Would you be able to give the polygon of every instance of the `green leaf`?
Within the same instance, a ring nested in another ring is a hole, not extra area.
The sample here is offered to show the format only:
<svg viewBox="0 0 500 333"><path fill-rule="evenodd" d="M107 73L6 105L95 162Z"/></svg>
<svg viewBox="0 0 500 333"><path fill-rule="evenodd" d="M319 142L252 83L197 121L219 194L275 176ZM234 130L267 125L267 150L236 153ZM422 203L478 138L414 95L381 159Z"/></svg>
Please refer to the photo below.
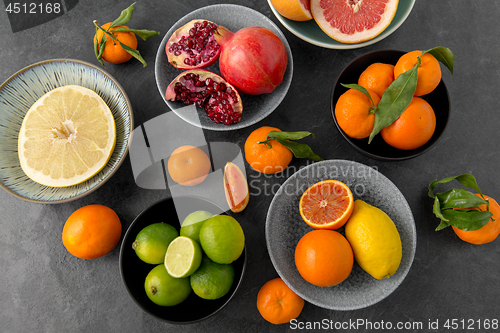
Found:
<svg viewBox="0 0 500 333"><path fill-rule="evenodd" d="M307 158L311 159L315 161L322 161L323 159L312 151L312 150L308 145L291 141L280 139L274 139L277 141L288 148L293 153L296 158Z"/></svg>
<svg viewBox="0 0 500 333"><path fill-rule="evenodd" d="M456 227L462 230L468 231L477 230L481 228L488 223L491 217L492 217L492 213L488 211L470 210L450 210L452 209L442 211L443 216L448 220L448 224Z"/></svg>
<svg viewBox="0 0 500 333"><path fill-rule="evenodd" d="M431 183L428 188L429 190L429 196L433 198L434 197L433 192L437 184L447 183L452 181L456 179L458 181L463 185L466 187L471 188L475 190L480 194L482 195L482 193L478 185L474 176L470 174L460 174L462 175L448 177L438 181L436 180L432 182Z"/></svg>
<svg viewBox="0 0 500 333"><path fill-rule="evenodd" d="M439 199L436 196L435 198L433 207L433 211L435 215L443 221L447 221L445 217L442 215L441 210Z"/></svg>
<svg viewBox="0 0 500 333"><path fill-rule="evenodd" d="M429 53L434 56L437 60L444 64L450 71L453 75L454 73L454 56L453 52L449 49L444 47L439 46L423 52L425 53Z"/></svg>
<svg viewBox="0 0 500 333"><path fill-rule="evenodd" d="M121 12L120 16L115 20L111 23L110 28L116 26L121 26L127 24L130 20L132 16L134 8L135 2L133 4Z"/></svg>
<svg viewBox="0 0 500 333"><path fill-rule="evenodd" d="M350 89L354 89L359 91L363 93L369 98L372 103L372 106L376 105L375 104L369 93L365 88L360 85L356 84L342 84L341 82L341 85L345 87Z"/></svg>
<svg viewBox="0 0 500 333"><path fill-rule="evenodd" d="M150 30L146 30L142 29L143 30L132 29L121 27L119 27L112 31L123 32L130 32L135 34L144 40L146 40L151 37L158 35L159 35L159 32Z"/></svg>
<svg viewBox="0 0 500 333"><path fill-rule="evenodd" d="M102 59L102 55L104 51L105 45L107 39L106 34L103 34L103 36L101 39L100 43L99 44L96 38L94 41L94 51L96 55L97 60L104 66L105 66L103 61Z"/></svg>
<svg viewBox="0 0 500 333"><path fill-rule="evenodd" d="M266 140L258 143L266 144L269 145L269 140L273 139L285 146L293 153L295 157L300 158L309 158L315 161L322 161L323 159L312 151L312 150L307 144L299 143L289 140L299 140L308 136L314 136L314 134L310 132L305 131L293 132L288 132L270 131L267 136Z"/></svg>
<svg viewBox="0 0 500 333"><path fill-rule="evenodd" d="M470 208L474 207L479 208L479 206L487 204L487 201L468 191L463 189L453 189L442 193L438 193L436 197L439 201L441 210L447 209L460 208Z"/></svg>
<svg viewBox="0 0 500 333"><path fill-rule="evenodd" d="M417 83L418 69L420 62L420 58L419 57L416 65L411 69L398 76L385 91L377 107L377 111L375 115L374 127L367 142L370 143L377 134L384 128L392 124L404 111L410 103L414 95Z"/></svg>
<svg viewBox="0 0 500 333"><path fill-rule="evenodd" d="M450 226L448 223L443 220L441 220L441 222L435 230L436 231L438 231Z"/></svg>
<svg viewBox="0 0 500 333"><path fill-rule="evenodd" d="M143 65L144 68L145 66L146 68L147 64L140 54L140 52L120 42L121 47L135 58L140 61Z"/></svg>

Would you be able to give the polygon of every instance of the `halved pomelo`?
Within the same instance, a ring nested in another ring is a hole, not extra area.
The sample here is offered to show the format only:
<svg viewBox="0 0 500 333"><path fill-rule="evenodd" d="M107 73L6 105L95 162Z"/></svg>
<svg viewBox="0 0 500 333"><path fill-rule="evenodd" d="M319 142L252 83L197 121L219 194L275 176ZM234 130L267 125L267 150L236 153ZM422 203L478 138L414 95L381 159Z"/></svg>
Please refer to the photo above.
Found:
<svg viewBox="0 0 500 333"><path fill-rule="evenodd" d="M374 38L384 31L392 21L397 10L399 0L311 0L311 10L313 17L320 28L329 36L339 42L351 44L363 42Z"/></svg>
<svg viewBox="0 0 500 333"><path fill-rule="evenodd" d="M75 185L87 180L96 174L106 165L112 154L116 140L116 131L114 118L112 113L102 98L94 91L78 85L67 85L52 90L46 93L31 106L23 120L19 134L18 145L18 153L21 167L25 174L34 181L43 185L54 187L63 187Z"/></svg>
<svg viewBox="0 0 500 333"><path fill-rule="evenodd" d="M315 229L327 229L336 230L343 226L348 220L354 208L354 202L352 193L348 186L342 182L335 180L325 180L316 183L309 187L302 195L299 204L299 211L304 221L309 225Z"/></svg>
<svg viewBox="0 0 500 333"><path fill-rule="evenodd" d="M295 21L307 21L313 19L312 14L310 10L310 0L270 0L273 6L278 12L279 14L288 19Z"/></svg>
<svg viewBox="0 0 500 333"><path fill-rule="evenodd" d="M229 206L232 212L240 212L245 209L249 201L249 193L248 184L245 176L240 168L235 164L231 162L227 162L224 171L224 185L225 195Z"/></svg>

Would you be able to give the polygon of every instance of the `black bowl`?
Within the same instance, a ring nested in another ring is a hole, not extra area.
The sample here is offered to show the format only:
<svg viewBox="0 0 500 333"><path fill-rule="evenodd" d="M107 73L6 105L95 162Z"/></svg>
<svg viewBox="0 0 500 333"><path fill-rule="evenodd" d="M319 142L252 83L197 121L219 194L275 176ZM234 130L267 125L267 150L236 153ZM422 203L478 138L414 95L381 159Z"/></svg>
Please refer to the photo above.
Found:
<svg viewBox="0 0 500 333"><path fill-rule="evenodd" d="M183 210L190 208L192 212L198 210L205 210L215 214L220 214L222 209L204 198L192 196L175 197L175 204L172 198L162 200L154 204L138 215L127 230L122 243L120 253L120 268L122 279L129 294L141 309L160 320L175 324L186 324L201 321L213 315L222 309L232 298L241 284L246 267L246 248L241 256L233 262L235 277L231 290L223 297L216 300L206 300L198 297L193 291L185 301L175 306L158 306L148 298L144 288L145 277L156 265L148 264L139 259L132 248L132 244L140 230L148 225L159 222L164 222L170 224L180 230L180 223L189 213Z"/></svg>
<svg viewBox="0 0 500 333"><path fill-rule="evenodd" d="M409 159L421 155L435 145L443 133L447 125L449 119L450 109L449 94L442 79L434 91L421 97L431 105L436 115L436 128L434 133L430 140L422 146L413 150L403 150L397 149L387 144L379 134L374 137L370 144L368 144L368 138L362 139L355 139L348 137L338 124L335 115L335 106L339 97L348 90L340 84L348 84L357 83L360 75L369 65L378 62L395 65L400 57L407 52L396 50L383 50L369 53L357 58L346 67L337 80L333 90L331 108L334 121L338 129L345 139L348 142L357 150L367 156L376 159L390 161L395 161Z"/></svg>

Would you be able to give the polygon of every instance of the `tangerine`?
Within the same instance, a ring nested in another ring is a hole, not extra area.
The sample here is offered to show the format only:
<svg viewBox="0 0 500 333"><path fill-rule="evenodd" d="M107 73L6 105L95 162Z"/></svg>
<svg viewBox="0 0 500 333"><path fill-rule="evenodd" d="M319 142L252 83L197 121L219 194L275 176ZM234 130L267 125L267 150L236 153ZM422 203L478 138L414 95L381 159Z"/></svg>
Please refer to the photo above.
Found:
<svg viewBox="0 0 500 333"><path fill-rule="evenodd" d="M457 236L464 241L468 242L472 244L479 245L489 243L495 240L500 233L500 207L498 203L492 198L486 195L482 195L489 201L489 211L493 214L489 222L481 228L477 230L473 230L467 231L459 229L453 226L452 227ZM481 205L479 210L485 211L487 207L485 205ZM475 194L479 196L479 194Z"/></svg>
<svg viewBox="0 0 500 333"><path fill-rule="evenodd" d="M394 68L394 77L395 79L405 72L413 68L417 63L417 58L420 57L421 61L420 65L418 69L417 84L414 96L423 96L433 91L437 87L441 80L442 75L440 65L437 59L429 53L424 53L422 56L422 51L417 50L415 51L409 52L400 57Z"/></svg>
<svg viewBox="0 0 500 333"><path fill-rule="evenodd" d="M335 115L338 125L344 132L348 136L352 138L359 139L368 138L373 129L375 118L375 113L376 107L380 100L380 98L377 93L365 87L371 97L371 101L364 93L354 89L350 89L340 96L335 107Z"/></svg>
<svg viewBox="0 0 500 333"><path fill-rule="evenodd" d="M384 92L394 80L394 65L390 64L380 63L373 63L364 70L361 74L358 80L358 84L364 87L364 88L372 90L374 92L381 98Z"/></svg>
<svg viewBox="0 0 500 333"><path fill-rule="evenodd" d="M134 33L130 32L119 32L113 31L120 27L129 28L126 26L116 26L109 28L112 22L108 22L100 27L108 32L106 35L106 41L104 46L104 50L102 54L102 59L108 62L116 64L123 63L131 59L132 55L123 48L120 44L120 42L136 50L138 44L137 39ZM102 29L98 29L94 37L94 41L97 40L99 47L104 33Z"/></svg>
<svg viewBox="0 0 500 333"><path fill-rule="evenodd" d="M168 171L172 179L179 184L187 186L193 186L199 184L204 181L211 169L211 163L209 158L205 152L200 148L189 145L184 145L174 150L168 160Z"/></svg>
<svg viewBox="0 0 500 333"><path fill-rule="evenodd" d="M277 10L279 14L288 19L295 21L307 21L313 19L310 9L310 0L271 0L273 7Z"/></svg>
<svg viewBox="0 0 500 333"><path fill-rule="evenodd" d="M262 173L269 174L273 174L284 171L293 158L293 153L285 146L273 139L268 140L268 135L270 131L282 131L279 129L274 127L264 126L253 131L248 137L244 146L246 160L253 169Z"/></svg>
<svg viewBox="0 0 500 333"><path fill-rule="evenodd" d="M302 236L297 245L295 251L295 264L300 274L305 280L314 285L322 287L329 287L337 285L347 279L351 272L353 267L354 259L353 251L350 244L344 236L338 232L333 230L313 230Z"/></svg>
<svg viewBox="0 0 500 333"><path fill-rule="evenodd" d="M280 324L287 323L299 316L305 304L304 300L288 287L281 278L275 278L265 283L258 292L257 299L257 307L259 312L265 320L277 325Z"/></svg>
<svg viewBox="0 0 500 333"><path fill-rule="evenodd" d="M398 149L405 150L410 150L418 148L422 146L430 140L436 128L436 119L435 114L430 104L421 98L417 97L413 97L409 105L400 116L399 118L390 125L382 129L380 133L385 142Z"/></svg>
<svg viewBox="0 0 500 333"><path fill-rule="evenodd" d="M93 259L101 257L109 253L115 248L119 241L121 236L122 226L118 215L110 208L102 205L92 204L80 208L71 214L65 223L62 234L63 243L67 250L73 255L82 259Z"/></svg>

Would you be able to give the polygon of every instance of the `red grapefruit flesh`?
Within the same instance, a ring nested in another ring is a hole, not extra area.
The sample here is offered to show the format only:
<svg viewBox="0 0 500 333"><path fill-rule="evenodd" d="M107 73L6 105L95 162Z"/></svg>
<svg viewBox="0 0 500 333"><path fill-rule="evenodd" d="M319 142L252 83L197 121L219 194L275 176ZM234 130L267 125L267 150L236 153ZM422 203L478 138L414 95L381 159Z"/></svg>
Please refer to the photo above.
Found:
<svg viewBox="0 0 500 333"><path fill-rule="evenodd" d="M397 10L399 0L311 0L311 10L313 17L320 28L329 36L339 42L351 44L358 43L373 39L385 30L392 21Z"/></svg>
<svg viewBox="0 0 500 333"><path fill-rule="evenodd" d="M227 162L224 171L224 188L226 199L231 210L231 211L235 213L243 211L246 207L249 201L249 193L248 184L245 176L240 168L235 164L231 162Z"/></svg>

